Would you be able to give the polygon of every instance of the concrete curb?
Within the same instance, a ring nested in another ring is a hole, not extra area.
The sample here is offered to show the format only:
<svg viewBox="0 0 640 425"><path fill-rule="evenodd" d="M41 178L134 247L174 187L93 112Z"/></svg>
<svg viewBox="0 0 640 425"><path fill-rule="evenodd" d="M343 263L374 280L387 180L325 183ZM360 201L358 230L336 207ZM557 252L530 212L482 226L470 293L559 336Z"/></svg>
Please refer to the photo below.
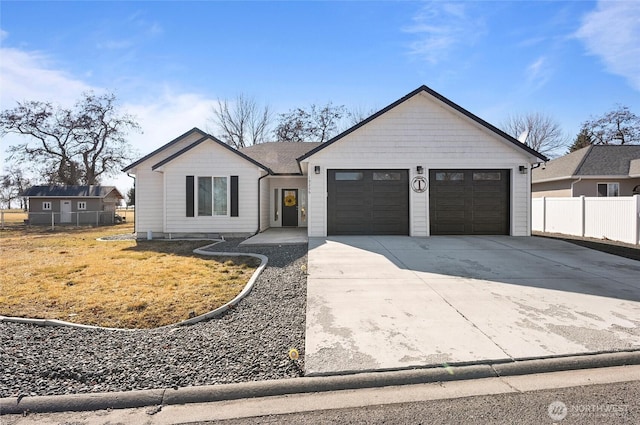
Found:
<svg viewBox="0 0 640 425"><path fill-rule="evenodd" d="M597 368L640 364L640 350L636 351L619 352L516 361L507 363L493 363L459 366L451 366L382 372L373 372L321 377L309 377L253 382L168 389L121 392L29 397L13 397L0 399L0 414L20 414L24 412L41 413L72 411L84 411L131 408L158 405L168 405L209 402L312 392L322 392L339 390L369 388L497 377L593 368Z"/></svg>
<svg viewBox="0 0 640 425"><path fill-rule="evenodd" d="M236 304L250 293L257 279L267 265L268 258L262 254L230 252L218 252L206 251L206 249L222 241L219 241L193 250L193 253L205 256L242 256L258 258L261 262L241 292L233 299L219 308L204 314L177 323L150 329L133 329L104 327L74 323L55 319L38 319L4 316L0 315L0 322L37 325L38 326L52 326L67 327L79 329L96 329L116 331L138 331L164 329L173 328L181 326L191 325L201 321L211 319L219 316L236 305ZM190 239L171 239L175 241Z"/></svg>

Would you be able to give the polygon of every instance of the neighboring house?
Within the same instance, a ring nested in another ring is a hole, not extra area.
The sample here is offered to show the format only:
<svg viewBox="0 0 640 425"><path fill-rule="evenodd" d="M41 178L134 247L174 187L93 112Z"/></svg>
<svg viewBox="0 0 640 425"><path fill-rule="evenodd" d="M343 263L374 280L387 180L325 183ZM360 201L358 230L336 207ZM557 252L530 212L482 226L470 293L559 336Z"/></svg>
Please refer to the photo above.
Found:
<svg viewBox="0 0 640 425"><path fill-rule="evenodd" d="M422 86L358 124L323 144L305 143L267 143L236 150L212 136L194 128L124 169L136 179L136 230L140 238L152 231L154 237L184 234L214 233L248 235L273 227L307 227L309 236L348 234L394 234L416 236L440 234L501 234L519 236L530 235L531 166L548 159L535 151L425 86Z"/></svg>
<svg viewBox="0 0 640 425"><path fill-rule="evenodd" d="M640 145L591 145L550 161L543 166L533 170L532 177L532 197L576 197L580 196L595 197L618 196L629 196L640 193Z"/></svg>
<svg viewBox="0 0 640 425"><path fill-rule="evenodd" d="M113 186L97 186L34 186L26 190L22 195L29 198L29 224L52 224L52 218L56 224L114 224L116 208L123 198L122 194Z"/></svg>

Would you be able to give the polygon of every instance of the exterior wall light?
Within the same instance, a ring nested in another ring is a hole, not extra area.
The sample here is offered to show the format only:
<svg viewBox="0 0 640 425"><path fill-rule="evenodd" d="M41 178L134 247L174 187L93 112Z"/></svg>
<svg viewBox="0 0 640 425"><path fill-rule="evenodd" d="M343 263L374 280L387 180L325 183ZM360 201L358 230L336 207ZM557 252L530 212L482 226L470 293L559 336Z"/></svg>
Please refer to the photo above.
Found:
<svg viewBox="0 0 640 425"><path fill-rule="evenodd" d="M521 165L520 164L519 169L520 174L527 174L528 172L528 170L526 166Z"/></svg>
<svg viewBox="0 0 640 425"><path fill-rule="evenodd" d="M320 166L316 166L318 165L314 166L314 173L316 174L320 174Z"/></svg>
<svg viewBox="0 0 640 425"><path fill-rule="evenodd" d="M418 165L416 169L417 173L418 174L422 174L424 173L424 169L423 166L419 165Z"/></svg>

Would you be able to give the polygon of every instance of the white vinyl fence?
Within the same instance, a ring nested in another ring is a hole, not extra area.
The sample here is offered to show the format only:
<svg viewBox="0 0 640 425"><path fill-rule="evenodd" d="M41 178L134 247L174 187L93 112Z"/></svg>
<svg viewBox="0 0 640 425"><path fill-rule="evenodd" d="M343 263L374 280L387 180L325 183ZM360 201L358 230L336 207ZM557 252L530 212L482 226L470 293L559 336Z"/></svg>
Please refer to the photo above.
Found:
<svg viewBox="0 0 640 425"><path fill-rule="evenodd" d="M532 199L532 231L554 233L619 241L637 245L640 244L640 194L629 197L579 197L565 198L545 197Z"/></svg>

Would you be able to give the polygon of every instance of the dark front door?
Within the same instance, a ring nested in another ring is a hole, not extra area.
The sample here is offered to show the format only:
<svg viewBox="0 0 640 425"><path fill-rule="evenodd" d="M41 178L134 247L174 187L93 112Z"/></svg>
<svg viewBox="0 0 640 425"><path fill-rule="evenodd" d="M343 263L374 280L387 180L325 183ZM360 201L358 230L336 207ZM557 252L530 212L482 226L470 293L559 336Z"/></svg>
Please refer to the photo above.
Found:
<svg viewBox="0 0 640 425"><path fill-rule="evenodd" d="M409 229L409 195L408 170L396 169L390 170L386 169L374 170L361 169L357 170L328 170L328 235L408 235Z"/></svg>
<svg viewBox="0 0 640 425"><path fill-rule="evenodd" d="M508 235L510 227L510 177L509 170L463 170L430 170L430 235Z"/></svg>
<svg viewBox="0 0 640 425"><path fill-rule="evenodd" d="M282 189L282 227L298 227L298 189Z"/></svg>

